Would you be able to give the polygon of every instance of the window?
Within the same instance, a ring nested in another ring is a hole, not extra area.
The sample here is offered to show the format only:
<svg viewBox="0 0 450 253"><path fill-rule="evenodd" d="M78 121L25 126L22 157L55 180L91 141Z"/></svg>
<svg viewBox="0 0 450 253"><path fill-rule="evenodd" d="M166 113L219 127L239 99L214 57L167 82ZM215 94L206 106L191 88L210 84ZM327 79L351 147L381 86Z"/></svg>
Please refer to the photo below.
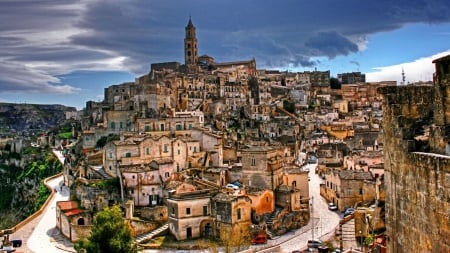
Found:
<svg viewBox="0 0 450 253"><path fill-rule="evenodd" d="M269 197L266 197L266 202L269 203L270 201Z"/></svg>
<svg viewBox="0 0 450 253"><path fill-rule="evenodd" d="M123 129L123 122L119 122L119 129Z"/></svg>
<svg viewBox="0 0 450 253"><path fill-rule="evenodd" d="M160 131L164 131L164 128L165 130L164 124L160 124Z"/></svg>
<svg viewBox="0 0 450 253"><path fill-rule="evenodd" d="M190 131L192 128L192 124L190 122L189 127Z"/></svg>
<svg viewBox="0 0 450 253"><path fill-rule="evenodd" d="M112 128L110 129L115 129L115 122L111 122L110 127Z"/></svg>
<svg viewBox="0 0 450 253"><path fill-rule="evenodd" d="M130 152L126 152L128 153L125 153L125 157L131 157L131 153Z"/></svg>
<svg viewBox="0 0 450 253"><path fill-rule="evenodd" d="M178 124L176 126L176 130L179 130L177 131L182 130L182 126Z"/></svg>
<svg viewBox="0 0 450 253"><path fill-rule="evenodd" d="M203 206L203 216L207 216L208 214L208 207L207 206Z"/></svg>
<svg viewBox="0 0 450 253"><path fill-rule="evenodd" d="M348 196L352 194L352 189L351 188L347 188L345 192L346 195Z"/></svg>
<svg viewBox="0 0 450 253"><path fill-rule="evenodd" d="M145 132L151 131L151 127L148 125L146 125L145 128Z"/></svg>
<svg viewBox="0 0 450 253"><path fill-rule="evenodd" d="M197 152L196 149L195 145L194 148L194 153Z"/></svg>
<svg viewBox="0 0 450 253"><path fill-rule="evenodd" d="M150 148L148 146L146 149L146 155L149 155L150 153Z"/></svg>
<svg viewBox="0 0 450 253"><path fill-rule="evenodd" d="M256 160L257 159L253 158L251 160L251 166L256 166Z"/></svg>
<svg viewBox="0 0 450 253"><path fill-rule="evenodd" d="M186 214L189 215L191 214L191 212L190 208L186 208Z"/></svg>
<svg viewBox="0 0 450 253"><path fill-rule="evenodd" d="M241 210L239 207L237 210L237 219L240 220L241 218Z"/></svg>
<svg viewBox="0 0 450 253"><path fill-rule="evenodd" d="M112 158L112 152L109 153L109 158Z"/></svg>
<svg viewBox="0 0 450 253"><path fill-rule="evenodd" d="M178 155L180 155L180 150L178 148Z"/></svg>
<svg viewBox="0 0 450 253"><path fill-rule="evenodd" d="M170 175L170 173L169 172L165 172L165 176L167 179Z"/></svg>
<svg viewBox="0 0 450 253"><path fill-rule="evenodd" d="M359 194L362 195L363 193L363 189L361 187L359 190Z"/></svg>
<svg viewBox="0 0 450 253"><path fill-rule="evenodd" d="M175 215L175 208L173 207L171 207L171 214Z"/></svg>
<svg viewBox="0 0 450 253"><path fill-rule="evenodd" d="M167 153L168 151L168 144L164 144L164 153Z"/></svg>

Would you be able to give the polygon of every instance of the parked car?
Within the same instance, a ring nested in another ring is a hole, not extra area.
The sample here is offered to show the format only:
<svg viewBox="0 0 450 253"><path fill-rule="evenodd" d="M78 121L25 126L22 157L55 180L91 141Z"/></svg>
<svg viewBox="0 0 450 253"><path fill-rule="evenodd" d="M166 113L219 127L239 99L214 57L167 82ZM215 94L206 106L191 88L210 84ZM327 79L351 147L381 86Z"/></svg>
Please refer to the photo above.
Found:
<svg viewBox="0 0 450 253"><path fill-rule="evenodd" d="M347 208L344 213L344 217L352 214L355 212L355 209L350 207L351 208Z"/></svg>
<svg viewBox="0 0 450 253"><path fill-rule="evenodd" d="M257 235L253 238L251 240L251 244L263 244L267 243L267 235L265 234L259 234Z"/></svg>
<svg viewBox="0 0 450 253"><path fill-rule="evenodd" d="M307 244L308 248L317 248L323 244L324 243L320 240L316 239L312 240L308 240Z"/></svg>
<svg viewBox="0 0 450 253"><path fill-rule="evenodd" d="M238 190L239 188L239 186L238 186L230 183L226 185L226 188L234 190Z"/></svg>
<svg viewBox="0 0 450 253"><path fill-rule="evenodd" d="M14 239L10 241L13 247L21 247L22 245L22 240L18 239Z"/></svg>
<svg viewBox="0 0 450 253"><path fill-rule="evenodd" d="M334 203L329 203L328 205L328 209L331 211L335 211L339 209L338 208Z"/></svg>

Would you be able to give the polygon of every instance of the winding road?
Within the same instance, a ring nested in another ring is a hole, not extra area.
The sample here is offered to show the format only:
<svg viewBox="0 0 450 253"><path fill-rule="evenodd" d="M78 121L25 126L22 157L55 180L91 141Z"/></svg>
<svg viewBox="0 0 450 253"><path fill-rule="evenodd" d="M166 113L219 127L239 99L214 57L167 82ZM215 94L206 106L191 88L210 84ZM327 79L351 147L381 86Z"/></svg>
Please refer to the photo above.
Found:
<svg viewBox="0 0 450 253"><path fill-rule="evenodd" d="M57 190L51 197L50 201L42 213L10 235L10 239L21 239L23 242L22 247L16 249L17 252L32 253L49 253L74 252L71 243L60 234L56 227L56 202L70 199L69 198L69 191L66 187L62 186L63 181L63 177L62 175L47 181L47 185L52 189ZM64 158L60 151L52 151L62 164L64 162Z"/></svg>

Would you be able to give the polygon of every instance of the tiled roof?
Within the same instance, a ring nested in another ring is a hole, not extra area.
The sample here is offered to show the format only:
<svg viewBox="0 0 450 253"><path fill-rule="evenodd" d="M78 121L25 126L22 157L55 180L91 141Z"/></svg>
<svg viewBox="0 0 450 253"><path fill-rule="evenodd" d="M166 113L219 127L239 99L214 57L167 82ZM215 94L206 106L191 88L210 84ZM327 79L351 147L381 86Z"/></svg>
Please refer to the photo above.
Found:
<svg viewBox="0 0 450 253"><path fill-rule="evenodd" d="M77 215L75 214L83 213L83 210L81 209L77 209L79 208L75 209L64 212L65 215L68 216Z"/></svg>
<svg viewBox="0 0 450 253"><path fill-rule="evenodd" d="M60 210L64 211L65 210L69 210L73 209L78 208L78 203L75 201L60 201L56 204L59 206Z"/></svg>
<svg viewBox="0 0 450 253"><path fill-rule="evenodd" d="M369 172L364 171L360 170L342 170L339 172L339 176L341 180L373 180L372 174Z"/></svg>

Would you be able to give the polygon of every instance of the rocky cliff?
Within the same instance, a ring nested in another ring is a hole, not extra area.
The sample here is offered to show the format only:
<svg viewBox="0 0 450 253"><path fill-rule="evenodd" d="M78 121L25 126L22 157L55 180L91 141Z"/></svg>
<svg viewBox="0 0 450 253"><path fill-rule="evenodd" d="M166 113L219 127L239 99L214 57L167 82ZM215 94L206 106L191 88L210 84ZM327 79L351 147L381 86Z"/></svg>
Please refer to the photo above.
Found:
<svg viewBox="0 0 450 253"><path fill-rule="evenodd" d="M62 105L25 104L0 103L0 134L19 133L24 133L52 129L60 124L65 118L65 112L72 112L76 111L76 107L69 107Z"/></svg>

